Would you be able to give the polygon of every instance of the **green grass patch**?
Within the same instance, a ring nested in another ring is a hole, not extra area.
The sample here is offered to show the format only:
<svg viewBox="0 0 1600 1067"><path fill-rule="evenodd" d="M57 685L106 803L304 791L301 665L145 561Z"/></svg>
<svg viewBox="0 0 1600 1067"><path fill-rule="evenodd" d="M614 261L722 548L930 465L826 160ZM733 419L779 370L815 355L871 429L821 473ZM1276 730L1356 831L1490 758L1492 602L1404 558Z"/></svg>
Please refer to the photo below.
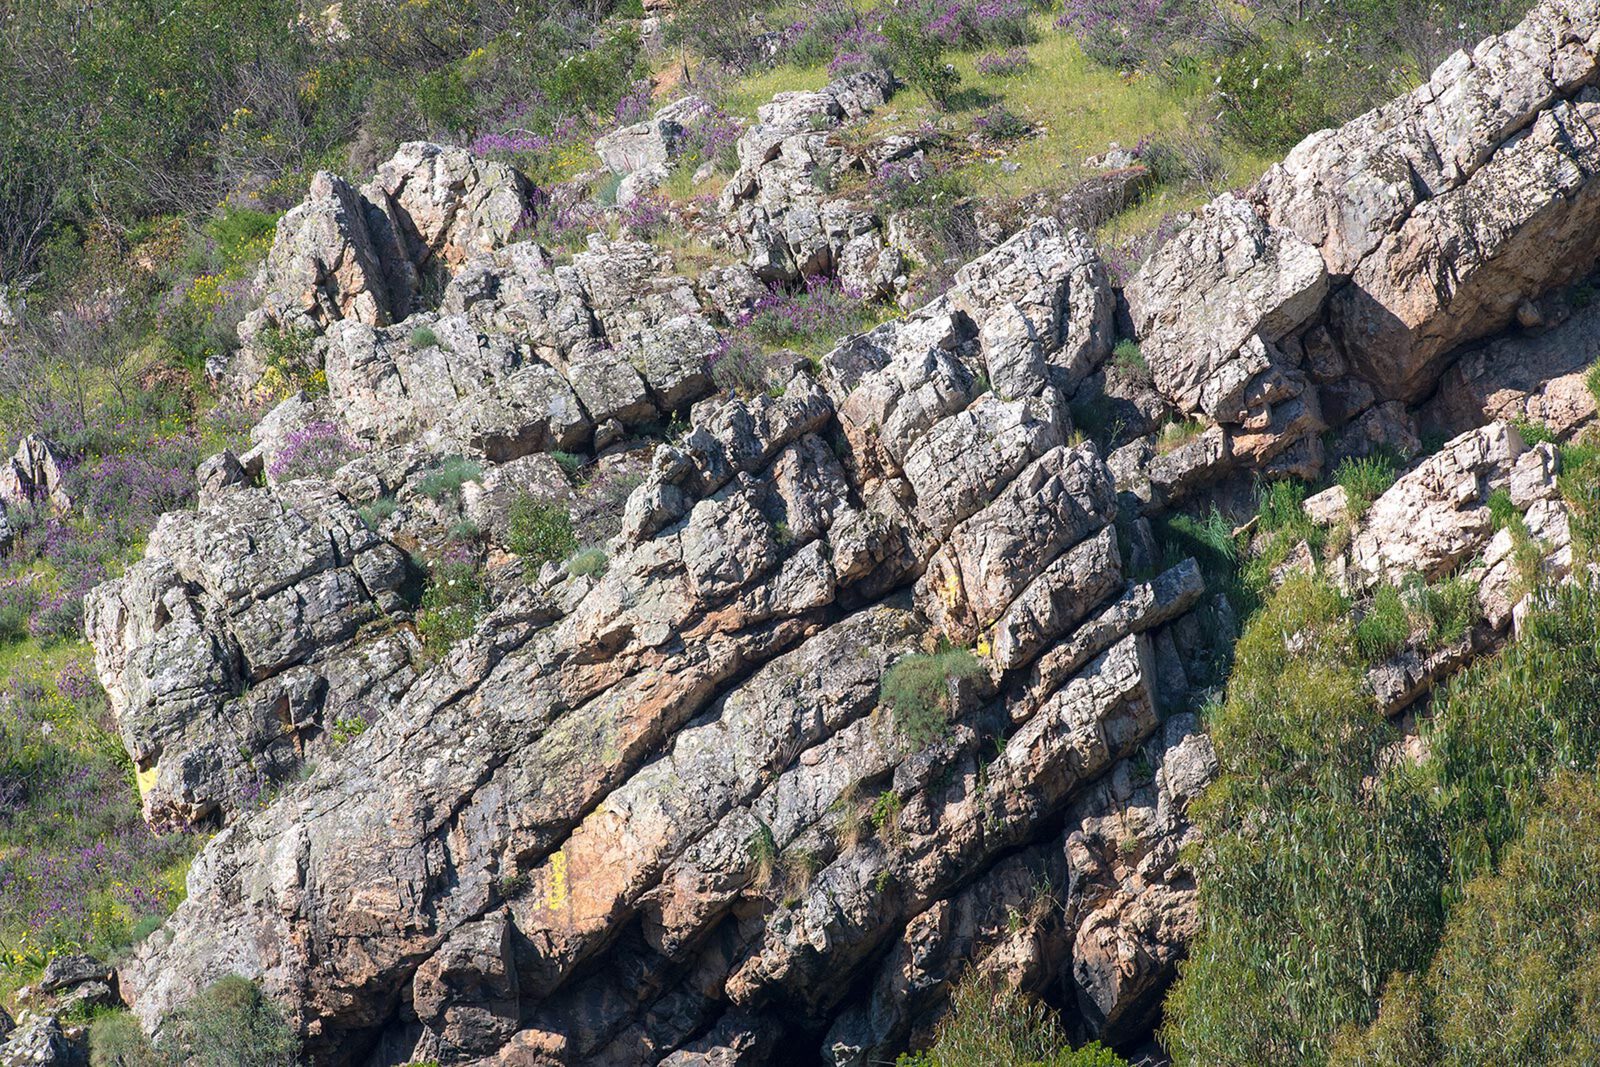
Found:
<svg viewBox="0 0 1600 1067"><path fill-rule="evenodd" d="M960 680L978 678L985 673L983 666L973 654L965 649L948 647L932 653L909 655L898 661L884 676L881 683L880 701L892 712L897 728L916 747L923 747L943 737L948 727L951 708L951 686Z"/></svg>

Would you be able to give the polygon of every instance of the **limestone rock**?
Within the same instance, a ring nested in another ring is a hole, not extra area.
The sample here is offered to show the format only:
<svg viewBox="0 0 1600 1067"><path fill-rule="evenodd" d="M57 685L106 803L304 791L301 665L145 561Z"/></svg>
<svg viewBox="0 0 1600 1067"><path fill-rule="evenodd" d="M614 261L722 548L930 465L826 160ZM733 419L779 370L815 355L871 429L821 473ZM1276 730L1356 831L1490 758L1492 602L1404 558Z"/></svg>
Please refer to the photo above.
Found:
<svg viewBox="0 0 1600 1067"><path fill-rule="evenodd" d="M48 994L64 991L91 981L107 982L113 975L113 970L100 960L88 955L76 954L54 957L46 966L37 985L38 991Z"/></svg>
<svg viewBox="0 0 1600 1067"><path fill-rule="evenodd" d="M1184 413L1202 413L1218 421L1240 423L1277 395L1298 392L1288 371L1276 344L1316 315L1327 292L1328 274L1316 249L1291 233L1273 228L1244 200L1225 195L1206 207L1191 225L1147 260L1126 290L1131 314L1158 389Z"/></svg>
<svg viewBox="0 0 1600 1067"><path fill-rule="evenodd" d="M0 1046L0 1067L80 1067L87 1062L87 1057L69 1042L56 1017L39 1017L25 1012Z"/></svg>
<svg viewBox="0 0 1600 1067"><path fill-rule="evenodd" d="M293 482L292 490L240 489L191 513L168 514L152 534L144 558L120 578L95 589L86 600L85 624L120 733L135 761L147 819L190 823L259 803L266 788L289 775L308 751L327 744L337 721L379 717L414 678L409 640L397 634L360 646L353 642L363 628L405 608L398 592L407 575L403 555L374 536L349 504L327 490Z"/></svg>

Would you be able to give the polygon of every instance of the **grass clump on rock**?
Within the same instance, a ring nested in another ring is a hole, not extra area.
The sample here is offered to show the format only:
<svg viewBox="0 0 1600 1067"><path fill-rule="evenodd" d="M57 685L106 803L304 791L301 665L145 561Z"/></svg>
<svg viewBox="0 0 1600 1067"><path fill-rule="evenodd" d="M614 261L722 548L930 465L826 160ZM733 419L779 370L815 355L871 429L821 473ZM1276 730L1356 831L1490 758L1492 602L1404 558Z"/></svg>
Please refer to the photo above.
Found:
<svg viewBox="0 0 1600 1067"><path fill-rule="evenodd" d="M914 744L921 748L943 736L949 724L952 685L959 680L975 678L984 674L984 667L973 654L965 649L946 647L931 653L910 655L900 660L884 675L881 685L881 702L892 711L897 728Z"/></svg>

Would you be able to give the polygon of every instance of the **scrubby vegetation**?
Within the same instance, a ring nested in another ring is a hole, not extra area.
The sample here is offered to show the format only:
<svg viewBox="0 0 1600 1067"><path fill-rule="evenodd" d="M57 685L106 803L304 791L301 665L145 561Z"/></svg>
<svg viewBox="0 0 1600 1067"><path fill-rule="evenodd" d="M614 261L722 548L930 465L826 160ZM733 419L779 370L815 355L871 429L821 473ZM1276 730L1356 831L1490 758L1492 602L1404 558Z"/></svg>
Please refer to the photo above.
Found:
<svg viewBox="0 0 1600 1067"><path fill-rule="evenodd" d="M1097 1042L1074 1050L1053 1011L1033 998L1004 986L994 987L974 974L957 985L952 994L950 1013L940 1022L932 1047L921 1053L901 1055L895 1067L1127 1067L1126 1061Z"/></svg>
<svg viewBox="0 0 1600 1067"><path fill-rule="evenodd" d="M300 1043L279 1010L254 983L237 976L225 977L187 1002L169 1021L156 1045L147 1039L132 1016L122 1013L106 1013L95 1020L90 1037L92 1067L292 1067L300 1062Z"/></svg>
<svg viewBox="0 0 1600 1067"><path fill-rule="evenodd" d="M1223 772L1194 811L1208 838L1200 854L1203 926L1168 1004L1163 1036L1177 1063L1426 1064L1583 1061L1588 998L1565 955L1574 940L1551 932L1587 929L1594 921L1584 882L1591 857L1576 838L1596 816L1593 777L1599 752L1600 588L1589 578L1541 593L1516 642L1451 682L1420 726L1427 758L1416 765L1398 753L1394 728L1378 717L1361 673L1418 632L1435 645L1458 639L1475 618L1476 591L1463 580L1380 588L1352 624L1351 606L1320 577L1295 574L1269 596L1239 642L1226 699L1208 722ZM1261 523L1289 529L1291 489L1267 493ZM1594 474L1576 465L1564 489L1570 500L1583 496Z"/></svg>

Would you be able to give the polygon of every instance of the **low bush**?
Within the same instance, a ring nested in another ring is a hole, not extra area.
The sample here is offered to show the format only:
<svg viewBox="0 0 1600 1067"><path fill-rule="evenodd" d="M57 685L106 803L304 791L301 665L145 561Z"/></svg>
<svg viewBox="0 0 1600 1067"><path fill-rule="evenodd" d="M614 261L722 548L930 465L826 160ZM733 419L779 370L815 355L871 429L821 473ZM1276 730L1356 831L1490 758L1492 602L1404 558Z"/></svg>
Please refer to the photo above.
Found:
<svg viewBox="0 0 1600 1067"><path fill-rule="evenodd" d="M896 1060L896 1067L1127 1067L1127 1062L1097 1041L1074 1051L1055 1012L1034 998L1003 985L993 985L973 971L953 988L948 1012L936 1028L932 1045L924 1052L903 1055Z"/></svg>
<svg viewBox="0 0 1600 1067"><path fill-rule="evenodd" d="M288 434L283 447L277 453L266 470L272 479L279 482L315 477L326 478L359 454L362 450L340 427L330 422L321 421L312 423Z"/></svg>
<svg viewBox="0 0 1600 1067"><path fill-rule="evenodd" d="M535 574L545 563L563 561L575 552L578 545L569 511L564 504L523 494L514 501L508 511L506 540L508 549L524 560Z"/></svg>
<svg viewBox="0 0 1600 1067"><path fill-rule="evenodd" d="M888 43L888 54L896 74L909 85L921 91L940 109L948 108L960 83L960 75L945 57L948 40L937 34L927 32L927 27L914 17L900 15L884 20L881 31Z"/></svg>
<svg viewBox="0 0 1600 1067"><path fill-rule="evenodd" d="M181 1006L164 1027L159 1044L151 1045L131 1015L119 1012L98 1016L90 1030L91 1067L294 1067L300 1060L300 1042L276 1005L252 982L236 975L223 978Z"/></svg>
<svg viewBox="0 0 1600 1067"><path fill-rule="evenodd" d="M569 574L576 576L601 576L608 566L608 557L604 549L597 547L591 547L579 551L567 561L566 567Z"/></svg>
<svg viewBox="0 0 1600 1067"><path fill-rule="evenodd" d="M429 579L423 595L416 624L418 632L426 646L436 653L456 642L470 636L485 605L485 593L476 557L469 547L454 544L429 568Z"/></svg>

